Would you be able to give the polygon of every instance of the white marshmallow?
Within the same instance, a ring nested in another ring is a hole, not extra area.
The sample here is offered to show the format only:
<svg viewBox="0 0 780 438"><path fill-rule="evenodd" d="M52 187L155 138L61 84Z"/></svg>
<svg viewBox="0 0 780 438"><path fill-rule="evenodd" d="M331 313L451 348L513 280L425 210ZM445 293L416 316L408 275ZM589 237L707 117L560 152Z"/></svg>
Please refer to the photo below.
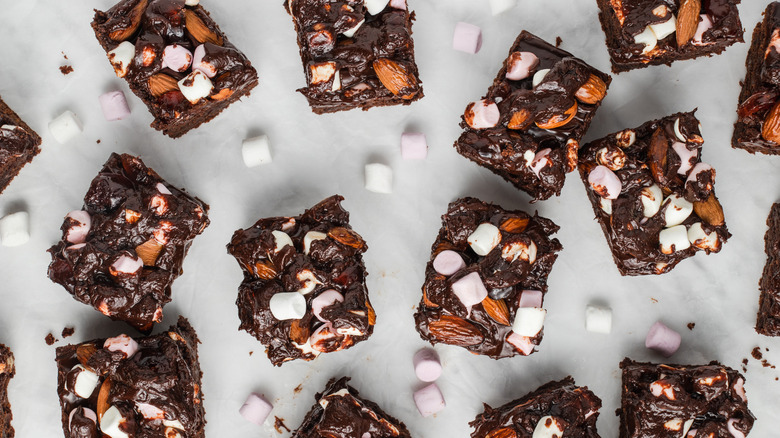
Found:
<svg viewBox="0 0 780 438"><path fill-rule="evenodd" d="M129 66L132 62L135 55L135 45L128 41L124 41L115 48L107 53L108 58L114 69L117 76L122 77L126 76Z"/></svg>
<svg viewBox="0 0 780 438"><path fill-rule="evenodd" d="M676 19L674 15L670 15L670 19L662 23L652 24L648 26L653 32L658 40L662 40L676 31Z"/></svg>
<svg viewBox="0 0 780 438"><path fill-rule="evenodd" d="M688 240L693 246L702 249L717 250L719 246L719 239L717 233L714 231L708 234L703 230L702 223L698 222L689 227L688 232Z"/></svg>
<svg viewBox="0 0 780 438"><path fill-rule="evenodd" d="M676 251L680 251L690 248L690 243L685 225L678 225L662 230L659 234L659 242L662 254L671 254Z"/></svg>
<svg viewBox="0 0 780 438"><path fill-rule="evenodd" d="M4 125L0 125L0 130L13 131L17 130L18 129L22 129L21 127L13 125L6 124Z"/></svg>
<svg viewBox="0 0 780 438"><path fill-rule="evenodd" d="M591 305L587 305L585 313L586 323L586 330L595 333L608 334L611 332L612 324L612 312L610 308Z"/></svg>
<svg viewBox="0 0 780 438"><path fill-rule="evenodd" d="M4 247L14 247L22 245L28 242L30 236L29 231L29 214L25 211L21 211L4 216L0 221L0 241Z"/></svg>
<svg viewBox="0 0 780 438"><path fill-rule="evenodd" d="M502 250L502 258L511 263L519 258L526 261L531 265L535 262L537 254L537 248L534 242L532 240L529 245L522 242L512 242L504 246Z"/></svg>
<svg viewBox="0 0 780 438"><path fill-rule="evenodd" d="M100 428L102 433L112 438L129 438L129 435L123 431L120 427L126 420L116 406L111 406L104 412L100 421Z"/></svg>
<svg viewBox="0 0 780 438"><path fill-rule="evenodd" d="M599 197L600 203L600 207L606 214L611 215L612 215L612 200L607 198Z"/></svg>
<svg viewBox="0 0 780 438"><path fill-rule="evenodd" d="M687 142L687 138L681 133L680 128L680 120L678 117L675 121L673 126L675 135L679 141L684 143Z"/></svg>
<svg viewBox="0 0 780 438"><path fill-rule="evenodd" d="M651 217L658 213L661 207L663 199L663 192L657 184L652 184L651 186L645 187L641 191L641 200L643 207L643 213L645 217Z"/></svg>
<svg viewBox="0 0 780 438"><path fill-rule="evenodd" d="M693 211L693 204L676 194L671 194L663 201L663 205L666 206L665 215L665 227L673 227L682 223L690 216Z"/></svg>
<svg viewBox="0 0 780 438"><path fill-rule="evenodd" d="M694 419L690 419L684 422L683 429L682 437L686 437L694 421Z"/></svg>
<svg viewBox="0 0 780 438"><path fill-rule="evenodd" d="M534 337L542 330L547 311L543 308L529 307L523 307L517 309L514 321L513 320L512 331L521 336Z"/></svg>
<svg viewBox="0 0 780 438"><path fill-rule="evenodd" d="M76 376L75 382L72 391L80 398L88 399L97 387L99 382L99 376L94 372L89 370L79 363L70 371L78 370Z"/></svg>
<svg viewBox="0 0 780 438"><path fill-rule="evenodd" d="M649 26L644 29L644 31L634 36L634 40L636 44L642 44L645 46L643 50L643 54L646 54L653 50L657 45L657 38L655 34Z"/></svg>
<svg viewBox="0 0 780 438"><path fill-rule="evenodd" d="M336 70L334 74L331 89L331 91L337 91L341 89L340 72L340 70Z"/></svg>
<svg viewBox="0 0 780 438"><path fill-rule="evenodd" d="M164 419L165 413L163 410L151 404L145 403L136 403L136 410L146 419L151 420L160 419Z"/></svg>
<svg viewBox="0 0 780 438"><path fill-rule="evenodd" d="M205 44L200 44L193 53L192 58L192 71L198 70L202 72L209 78L213 78L217 73L217 67L210 63L203 60L206 55L205 48Z"/></svg>
<svg viewBox="0 0 780 438"><path fill-rule="evenodd" d="M365 7L369 14L376 15L382 12L388 4L390 0L364 0Z"/></svg>
<svg viewBox="0 0 780 438"><path fill-rule="evenodd" d="M172 195L172 192L162 183L158 183L156 186L157 191L162 194L165 195Z"/></svg>
<svg viewBox="0 0 780 438"><path fill-rule="evenodd" d="M243 140L242 145L242 157L245 165L250 168L265 164L272 162L269 140L266 135L261 135L259 136Z"/></svg>
<svg viewBox="0 0 780 438"><path fill-rule="evenodd" d="M70 243L77 244L84 243L91 227L91 217L88 212L82 210L78 210L67 213L66 217L79 223L70 227L66 232L66 240Z"/></svg>
<svg viewBox="0 0 780 438"><path fill-rule="evenodd" d="M182 424L179 420L173 419L175 420L169 420L163 419L162 422L163 425L166 426L181 430L185 430L184 426Z"/></svg>
<svg viewBox="0 0 780 438"><path fill-rule="evenodd" d="M332 288L324 291L314 298L311 303L312 309L312 314L319 320L323 322L329 322L321 316L322 309L323 311L325 307L331 306L338 302L343 302L344 298L342 294Z"/></svg>
<svg viewBox="0 0 780 438"><path fill-rule="evenodd" d="M297 292L281 292L273 295L270 300L269 305L270 310L274 317L278 320L299 319L304 317L306 312L306 300L304 296Z"/></svg>
<svg viewBox="0 0 780 438"><path fill-rule="evenodd" d="M678 169L677 173L681 175L686 175L692 167L698 156L698 150L696 149L691 150L687 148L686 143L676 142L672 146L672 148L677 154L680 158L681 162L680 166Z"/></svg>
<svg viewBox="0 0 780 438"><path fill-rule="evenodd" d="M501 241L501 234L499 229L495 226L489 223L482 223L477 227L475 231L470 234L467 239L468 243L477 255L484 256L494 249Z"/></svg>
<svg viewBox="0 0 780 438"><path fill-rule="evenodd" d="M524 152L523 157L526 162L526 166L530 167L535 159L536 155L534 151L529 149Z"/></svg>
<svg viewBox="0 0 780 438"><path fill-rule="evenodd" d="M83 131L82 123L74 113L68 110L63 113L59 116L51 121L48 126L51 133L57 142L63 144L74 138Z"/></svg>
<svg viewBox="0 0 780 438"><path fill-rule="evenodd" d="M636 134L634 130L624 130L615 135L618 142L618 146L622 148L626 148L631 146L635 143L636 139Z"/></svg>
<svg viewBox="0 0 780 438"><path fill-rule="evenodd" d="M195 70L178 82L179 89L188 101L193 104L197 104L202 98L208 97L213 89L213 84L206 74L199 70Z"/></svg>
<svg viewBox="0 0 780 438"><path fill-rule="evenodd" d="M549 72L551 70L549 69L542 69L537 71L534 75L532 79L532 83L533 87L535 87L541 83Z"/></svg>
<svg viewBox="0 0 780 438"><path fill-rule="evenodd" d="M530 338L525 336L522 336L514 332L510 332L510 334L505 341L507 342L516 348L516 350L527 356L531 354L534 349L534 345Z"/></svg>
<svg viewBox="0 0 780 438"><path fill-rule="evenodd" d="M312 242L319 240L324 240L327 238L327 234L321 232L315 231L308 231L304 237L303 242L303 250L304 254L308 255L309 254Z"/></svg>
<svg viewBox="0 0 780 438"><path fill-rule="evenodd" d="M557 420L553 417L548 415L541 418L535 427L532 438L559 438L563 436L563 429Z"/></svg>
<svg viewBox="0 0 780 438"><path fill-rule="evenodd" d="M352 38L359 28L365 23L365 19L364 19L359 22L353 27L341 33L344 35L344 36L348 38Z"/></svg>
<svg viewBox="0 0 780 438"><path fill-rule="evenodd" d="M365 165L365 188L372 192L386 194L392 193L392 186L393 176L392 169L387 165L379 163L373 163Z"/></svg>
<svg viewBox="0 0 780 438"><path fill-rule="evenodd" d="M302 288L296 291L299 293L305 295L313 291L318 285L322 284L312 272L308 269L304 269L296 274L296 278L302 283Z"/></svg>
<svg viewBox="0 0 780 438"><path fill-rule="evenodd" d="M185 0L185 5L188 6L196 6L198 5L200 0Z"/></svg>
<svg viewBox="0 0 780 438"><path fill-rule="evenodd" d="M489 2L491 9L492 15L495 16L499 15L513 8L517 5L517 0L490 0Z"/></svg>
<svg viewBox="0 0 780 438"><path fill-rule="evenodd" d="M143 268L143 261L138 257L130 257L125 255L121 255L110 267L111 275L126 274L132 275L136 273Z"/></svg>
<svg viewBox="0 0 780 438"><path fill-rule="evenodd" d="M282 231L274 230L272 234L275 240L275 246L274 253L278 253L280 251L286 246L294 246L292 240L288 234Z"/></svg>

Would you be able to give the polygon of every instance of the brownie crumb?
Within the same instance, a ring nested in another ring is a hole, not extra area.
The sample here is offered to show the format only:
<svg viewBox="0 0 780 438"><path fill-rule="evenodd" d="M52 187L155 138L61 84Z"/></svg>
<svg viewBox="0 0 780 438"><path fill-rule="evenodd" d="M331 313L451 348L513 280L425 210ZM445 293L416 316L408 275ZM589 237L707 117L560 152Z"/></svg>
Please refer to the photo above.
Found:
<svg viewBox="0 0 780 438"><path fill-rule="evenodd" d="M45 338L45 340L46 344L50 346L54 344L56 341L56 339L52 333L48 333Z"/></svg>
<svg viewBox="0 0 780 438"><path fill-rule="evenodd" d="M61 335L64 339L65 338L72 336L75 332L75 328L73 327L67 327L63 329Z"/></svg>
<svg viewBox="0 0 780 438"><path fill-rule="evenodd" d="M249 354L250 357L253 355L254 351L250 351Z"/></svg>
<svg viewBox="0 0 780 438"><path fill-rule="evenodd" d="M747 366L748 362L749 362L747 358L743 358L742 363L742 368L743 372L747 372Z"/></svg>
<svg viewBox="0 0 780 438"><path fill-rule="evenodd" d="M279 434L283 433L282 429L286 430L287 432L291 432L291 431L285 424L283 419L277 416L275 416L274 428Z"/></svg>
<svg viewBox="0 0 780 438"><path fill-rule="evenodd" d="M97 144L100 144L101 142L100 138L99 140L98 138L96 141Z"/></svg>
<svg viewBox="0 0 780 438"><path fill-rule="evenodd" d="M302 389L302 384L300 384L294 389L294 393L300 393Z"/></svg>
<svg viewBox="0 0 780 438"><path fill-rule="evenodd" d="M756 347L752 350L751 354L753 358L757 360L761 360L763 357L760 347Z"/></svg>
<svg viewBox="0 0 780 438"><path fill-rule="evenodd" d="M556 47L560 47L562 43L562 39L558 36L557 38L556 36L556 41L555 45Z"/></svg>
<svg viewBox="0 0 780 438"><path fill-rule="evenodd" d="M74 70L72 66L68 65L64 65L59 67L60 70L63 75L67 75L73 72Z"/></svg>
<svg viewBox="0 0 780 438"><path fill-rule="evenodd" d="M687 324L687 328L690 330L693 330L695 327L695 323L693 322L691 322Z"/></svg>
<svg viewBox="0 0 780 438"><path fill-rule="evenodd" d="M65 60L66 59L67 61L68 57L64 52L63 50L62 52L61 52Z"/></svg>

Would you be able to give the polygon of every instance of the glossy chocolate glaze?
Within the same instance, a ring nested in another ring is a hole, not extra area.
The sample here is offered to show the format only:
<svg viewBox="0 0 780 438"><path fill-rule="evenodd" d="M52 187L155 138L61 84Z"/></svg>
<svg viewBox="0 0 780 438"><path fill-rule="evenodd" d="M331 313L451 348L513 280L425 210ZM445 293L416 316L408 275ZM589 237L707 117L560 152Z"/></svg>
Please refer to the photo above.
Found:
<svg viewBox="0 0 780 438"><path fill-rule="evenodd" d="M563 429L565 438L599 438L596 423L601 405L601 400L586 387L577 387L573 378L569 376L560 381L549 382L529 394L497 408L492 408L485 403L485 411L477 416L469 425L476 430L471 434L471 438L498 437L531 437L541 418L551 415L559 425L565 425Z"/></svg>
<svg viewBox="0 0 780 438"><path fill-rule="evenodd" d="M74 221L66 216L62 226L63 236L61 241L49 249L52 259L47 273L53 282L63 285L78 301L92 306L112 319L124 321L141 331L150 332L154 323L162 320L162 307L170 301L172 283L182 272L182 263L193 239L209 225L207 204L170 185L138 158L125 154L112 154L98 175L92 182L84 200L83 210L89 213L92 223L84 246L75 245L66 240L68 230ZM153 264L148 262L135 274L112 274L111 266L120 256L139 257L141 245L151 246L160 250Z"/></svg>
<svg viewBox="0 0 780 438"><path fill-rule="evenodd" d="M9 348L0 343L0 438L12 438L16 435L11 423L13 417L7 393L7 389L10 379L14 377L15 373L15 364L14 357Z"/></svg>
<svg viewBox="0 0 780 438"><path fill-rule="evenodd" d="M645 218L641 196L642 189L655 184L660 186L665 197L673 193L683 197L691 203L714 194L712 176L708 173L699 175L696 182L685 182L690 170L684 175L677 173L682 161L672 146L675 142L680 142L674 131L675 120L680 119L680 131L691 140L700 139L699 123L692 112L676 114L646 123L632 130L636 137L635 143L628 147L619 147L618 134L630 131L626 130L612 134L587 144L580 150L580 174L598 221L601 225L617 266L622 275L662 274L670 271L681 261L696 254L700 250L694 247L664 255L659 246L659 232L665 228L664 214L667 207L663 207L651 217ZM622 190L618 198L611 201L612 213L608 214L601 206L601 198L591 187L588 181L589 172L599 164L598 153L603 148L612 151L622 151L627 157L625 166L614 172L622 182ZM667 145L664 153L666 160L662 175L654 175L650 168L653 160L648 156L652 136L657 130L663 134L663 140ZM708 223L694 211L682 224L688 226L700 222L707 233L716 232L722 245L731 236L725 224L715 226ZM697 141L684 142L687 149L697 151L695 163L701 162L702 144ZM708 253L720 251L720 246L715 250L703 250Z"/></svg>
<svg viewBox="0 0 780 438"><path fill-rule="evenodd" d="M622 398L621 407L617 412L620 417L620 438L663 438L682 435L687 422L691 420L686 437L697 438L738 436L730 432L730 428L748 436L755 420L748 408L743 386L745 379L740 373L715 361L703 366L653 364L636 362L626 358L619 364L622 371Z"/></svg>
<svg viewBox="0 0 780 438"><path fill-rule="evenodd" d="M202 6L186 6L184 0L122 0L106 12L96 11L92 26L100 43L107 52L113 49L123 41L111 38L112 33L131 27L134 8L142 2L147 2L138 29L126 40L136 44L136 55L125 77L132 91L143 100L154 117L153 127L174 138L180 136L201 124L210 120L235 100L248 94L258 84L257 73L243 53L234 47ZM186 24L185 13L191 13L199 18L220 43L205 42L206 55L204 60L218 67L216 74L211 80L214 86L210 96L194 104L190 103L178 89L158 96L153 96L148 79L157 74L164 74L178 81L190 73L191 69L181 73L162 66L163 49L168 45L177 44L193 52L204 41L200 34L193 34ZM154 61L145 63L145 49L154 53Z"/></svg>
<svg viewBox="0 0 780 438"><path fill-rule="evenodd" d="M497 103L502 119L496 127L478 130L471 128L462 116L460 126L465 130L454 146L461 155L492 171L538 200L560 194L566 174L576 169L576 150L601 102L587 104L576 100L574 94L593 74L609 85L611 78L568 53L523 30L508 52L533 52L540 60L535 70L552 69L537 88L532 85L533 74L525 79L517 81L506 79L507 65L506 61L483 99ZM555 114L561 114L575 103L579 104L576 113L570 122L560 127L552 129L543 129L533 124L525 130L508 129L507 125L515 110L528 109L537 120L544 120ZM529 151L534 154L547 148L552 149L548 157L553 164L544 167L537 176L528 165L524 155Z"/></svg>
<svg viewBox="0 0 780 438"><path fill-rule="evenodd" d="M407 9L397 9L389 5L376 15L368 14L362 0L297 0L284 2L284 6L293 17L307 86L298 90L307 98L313 111L319 114L359 108L366 110L376 106L405 105L424 97L414 56L414 46L411 27L415 15ZM412 85L396 95L383 85L374 69L374 62L378 59L388 59L403 66L413 77ZM312 83L311 65L334 61L340 77L341 89L333 91L334 78L318 83ZM352 37L342 34L365 20Z"/></svg>
<svg viewBox="0 0 780 438"><path fill-rule="evenodd" d="M41 137L22 121L16 113L12 110L0 98L0 194L5 189L25 165L30 162L40 151Z"/></svg>
<svg viewBox="0 0 780 438"><path fill-rule="evenodd" d="M347 384L349 378L343 377L339 379L331 379L322 393L316 394L315 398L316 402L304 419L300 427L293 432L292 438L318 438L322 437L355 438L363 438L369 436L373 438L407 438L411 437L404 423L382 411L379 406L368 400L360 398L357 390Z"/></svg>
<svg viewBox="0 0 780 438"><path fill-rule="evenodd" d="M780 336L780 203L774 203L771 209L767 221L768 229L765 235L765 249L767 260L759 284L761 292L757 318L756 331L761 334L769 336Z"/></svg>
<svg viewBox="0 0 780 438"><path fill-rule="evenodd" d="M244 274L236 304L241 322L239 329L247 331L267 347L266 352L271 362L277 366L294 359L312 360L320 354L342 350L366 339L372 334L375 317L368 295L365 280L367 273L361 256L367 249L366 242L349 226L349 213L340 206L343 197L336 195L324 200L299 216L261 219L249 228L236 231L227 247L229 253L235 257ZM305 317L297 320L277 320L270 311L269 303L273 295L279 292L297 291L306 285L306 270L319 281L312 291L305 294L307 305ZM321 313L322 321L312 313L312 300L328 290L335 290L343 296L344 301L325 307ZM275 251L276 243L272 231L284 231L291 239L294 246L285 246L279 251ZM304 238L309 231L322 232L327 237L311 242L308 255L304 251Z"/></svg>
<svg viewBox="0 0 780 438"><path fill-rule="evenodd" d="M124 352L104 349L105 339L98 339L75 345L69 345L57 348L56 357L58 372L58 394L62 411L62 423L66 438L98 438L104 435L100 432L100 419L96 424L86 417L80 408L87 408L101 417L105 409L115 406L125 419L124 430L131 438L153 438L174 436L200 438L204 437L205 417L201 387L202 374L199 366L197 346L199 341L195 332L185 317L179 317L178 323L161 334L136 339L140 349L131 357L126 359ZM99 375L99 384L89 398L81 398L69 389L68 376L77 364ZM71 411L79 409L70 420ZM139 404L152 405L140 408Z"/></svg>
<svg viewBox="0 0 780 438"><path fill-rule="evenodd" d="M486 203L474 198L462 198L450 204L447 213L442 216L443 225L432 247L431 259L427 265L422 297L415 315L416 327L422 338L432 344L441 343L461 346L473 353L488 356L495 359L525 354L505 340L512 332L511 325L519 305L519 298L523 290L536 290L547 293L547 278L562 246L558 240L549 237L560 229L551 220L517 210L505 210L498 206ZM507 310L506 321L498 322L486 311L485 302L472 307L470 314L451 288L452 283L472 272L478 272L488 291L488 299L503 302ZM490 223L501 229L502 242L485 256L478 256L466 241L469 236L481 223ZM465 261L466 267L448 277L437 273L433 267L433 260L443 250L456 251ZM532 264L519 258L510 263L502 257L502 247L510 242L535 243L537 250L536 261ZM443 333L431 332L430 324L443 318L456 321L469 329L474 335L465 338L449 331ZM543 329L534 337L525 340L532 346L539 345L543 336ZM508 220L519 224L526 223L509 231Z"/></svg>

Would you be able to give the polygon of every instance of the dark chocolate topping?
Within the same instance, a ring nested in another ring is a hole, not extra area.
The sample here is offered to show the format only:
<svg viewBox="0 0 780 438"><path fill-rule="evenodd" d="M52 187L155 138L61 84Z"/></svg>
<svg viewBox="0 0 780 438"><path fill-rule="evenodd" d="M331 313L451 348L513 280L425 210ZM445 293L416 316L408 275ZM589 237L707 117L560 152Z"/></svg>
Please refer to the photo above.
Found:
<svg viewBox="0 0 780 438"><path fill-rule="evenodd" d="M0 343L0 438L13 438L15 434L11 421L13 417L10 404L8 398L7 390L10 379L14 377L15 373L15 364L14 357L9 348Z"/></svg>

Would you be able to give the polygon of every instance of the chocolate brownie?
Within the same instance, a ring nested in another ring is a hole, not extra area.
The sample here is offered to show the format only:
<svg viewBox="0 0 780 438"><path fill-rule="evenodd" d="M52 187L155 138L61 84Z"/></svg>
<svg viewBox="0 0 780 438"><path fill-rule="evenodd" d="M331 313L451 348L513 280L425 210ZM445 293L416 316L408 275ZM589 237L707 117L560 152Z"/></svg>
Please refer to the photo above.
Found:
<svg viewBox="0 0 780 438"><path fill-rule="evenodd" d="M408 105L424 96L415 59L411 26L415 14L409 11L405 0L376 1L366 2L359 0L286 0L284 4L294 23L307 86L298 90L307 98L313 112L320 114L359 108L366 110L373 107L395 105Z"/></svg>
<svg viewBox="0 0 780 438"><path fill-rule="evenodd" d="M706 253L719 252L723 244L731 236L726 226L722 208L714 192L715 170L701 160L703 141L700 132L700 125L693 112L675 114L615 133L589 143L580 151L579 170L597 219L601 225L617 266L622 275L662 274L670 271L681 261L701 251Z"/></svg>
<svg viewBox="0 0 780 438"><path fill-rule="evenodd" d="M58 374L58 394L62 411L63 430L66 438L97 438L105 436L114 438L143 437L204 437L205 417L201 387L202 373L199 366L197 346L199 341L195 332L185 317L179 317L178 323L162 334L134 339L124 334L108 339L101 339L56 348L56 359Z"/></svg>
<svg viewBox="0 0 780 438"><path fill-rule="evenodd" d="M732 147L746 150L751 153L780 154L780 3L774 2L767 6L763 21L757 24L753 34L752 42L746 61L747 72L739 98L738 115L732 139Z"/></svg>
<svg viewBox="0 0 780 438"><path fill-rule="evenodd" d="M67 289L76 300L92 306L112 319L124 321L143 332L150 332L154 323L162 321L162 307L171 300L171 284L182 272L182 264L193 239L203 231L209 223L207 215L208 205L169 184L138 158L125 154L112 154L97 177L93 180L85 197L83 210L68 213L61 228L63 236L61 241L49 249L52 259L48 272L49 278Z"/></svg>
<svg viewBox="0 0 780 438"><path fill-rule="evenodd" d="M636 362L626 358L619 364L622 371L622 395L621 408L616 412L620 417L620 438L656 438L677 437L694 438L717 437L744 437L748 435L755 420L747 405L747 399L744 388L744 377L738 372L715 361L703 366L653 364Z"/></svg>
<svg viewBox="0 0 780 438"><path fill-rule="evenodd" d="M354 388L347 385L349 378L343 377L338 380L334 378L329 381L325 390L315 396L316 403L308 413L300 427L293 432L292 438L312 438L327 437L350 438L364 438L369 436L373 438L388 438L392 437L407 438L411 436L405 425L397 419L385 413L377 404L359 397L358 391Z"/></svg>
<svg viewBox="0 0 780 438"><path fill-rule="evenodd" d="M14 357L9 348L4 345L0 344L0 438L13 438L15 434L13 427L11 425L12 415L10 403L8 399L7 389L10 379L14 377L15 373L15 368Z"/></svg>
<svg viewBox="0 0 780 438"><path fill-rule="evenodd" d="M765 236L765 251L767 255L767 261L759 284L761 292L756 327L758 333L768 336L780 336L780 282L780 235L780 203L775 203L771 209L767 221L768 229Z"/></svg>
<svg viewBox="0 0 780 438"><path fill-rule="evenodd" d="M349 226L349 213L341 207L342 196L335 195L322 201L299 216L260 219L252 227L236 231L227 247L229 253L235 257L244 274L237 301L241 329L253 335L265 346L270 361L277 366L294 359L312 360L322 353L340 351L366 339L372 334L376 317L369 300L365 279L367 274L361 255L367 250L366 242Z"/></svg>
<svg viewBox="0 0 780 438"><path fill-rule="evenodd" d="M606 37L607 46L612 62L612 70L617 73L653 65L670 64L675 61L684 60L721 53L729 46L737 42L743 42L743 31L737 6L741 0L597 0L600 11L599 18Z"/></svg>
<svg viewBox="0 0 780 438"><path fill-rule="evenodd" d="M92 26L99 42L105 51L117 75L125 78L130 88L146 105L154 117L152 127L173 138L177 138L215 117L231 104L249 93L258 83L257 73L245 55L233 46L198 1L172 0L122 0L106 12L96 10Z"/></svg>
<svg viewBox="0 0 780 438"><path fill-rule="evenodd" d="M425 283L422 288L422 298L415 314L416 327L422 338L432 344L441 343L460 346L475 354L485 355L495 359L518 355L531 355L542 340L545 311L542 307L544 295L547 291L547 278L562 247L559 241L549 237L560 229L551 220L517 210L509 210L472 198L462 198L450 204L447 213L442 217L443 225L432 247L431 260L427 263Z"/></svg>
<svg viewBox="0 0 780 438"><path fill-rule="evenodd" d="M476 430L471 434L471 438L498 437L526 437L537 436L550 437L554 436L572 438L599 438L596 423L601 405L601 400L586 387L576 387L573 377L569 376L560 381L549 382L529 394L495 409L485 404L485 410L469 424Z"/></svg>
<svg viewBox="0 0 780 438"><path fill-rule="evenodd" d="M7 187L25 165L30 162L40 151L41 138L12 110L0 98L0 194Z"/></svg>
<svg viewBox="0 0 780 438"><path fill-rule="evenodd" d="M583 61L523 30L512 46L509 54L492 85L482 99L467 106L460 125L464 131L454 146L461 155L490 170L538 200L560 194L566 175L577 167L577 151L595 113L605 96L611 80L610 76L591 67Z"/></svg>

